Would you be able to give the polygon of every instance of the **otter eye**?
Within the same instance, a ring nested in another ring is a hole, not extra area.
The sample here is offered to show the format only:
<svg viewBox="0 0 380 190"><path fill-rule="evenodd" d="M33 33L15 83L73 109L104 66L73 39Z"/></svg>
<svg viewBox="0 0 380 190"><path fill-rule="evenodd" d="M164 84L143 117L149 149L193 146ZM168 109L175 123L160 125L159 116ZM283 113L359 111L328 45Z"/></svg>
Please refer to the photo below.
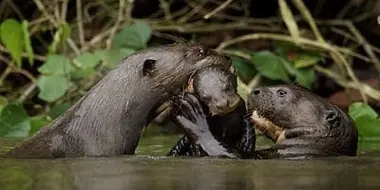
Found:
<svg viewBox="0 0 380 190"><path fill-rule="evenodd" d="M199 57L203 57L207 54L207 50L203 48L199 48L198 53L197 57L198 56Z"/></svg>
<svg viewBox="0 0 380 190"><path fill-rule="evenodd" d="M277 90L277 95L280 97L284 97L287 93L285 90L281 89Z"/></svg>

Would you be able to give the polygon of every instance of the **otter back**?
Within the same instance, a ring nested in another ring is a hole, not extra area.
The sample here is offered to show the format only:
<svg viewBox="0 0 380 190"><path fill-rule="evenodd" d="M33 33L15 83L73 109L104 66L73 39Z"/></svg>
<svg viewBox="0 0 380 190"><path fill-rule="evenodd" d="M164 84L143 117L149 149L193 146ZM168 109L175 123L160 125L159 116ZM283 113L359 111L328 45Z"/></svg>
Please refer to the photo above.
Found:
<svg viewBox="0 0 380 190"><path fill-rule="evenodd" d="M20 157L67 157L90 156L113 156L125 154L133 154L140 138L143 127L149 123L151 119L149 114L156 105L163 100L167 99L169 95L181 89L189 76L198 69L215 64L224 65L228 68L230 64L228 58L206 48L200 45L192 45L176 44L145 49L124 59L120 65L105 76L83 97L61 116L52 122L49 126L45 127L24 143L9 152L7 156Z"/></svg>

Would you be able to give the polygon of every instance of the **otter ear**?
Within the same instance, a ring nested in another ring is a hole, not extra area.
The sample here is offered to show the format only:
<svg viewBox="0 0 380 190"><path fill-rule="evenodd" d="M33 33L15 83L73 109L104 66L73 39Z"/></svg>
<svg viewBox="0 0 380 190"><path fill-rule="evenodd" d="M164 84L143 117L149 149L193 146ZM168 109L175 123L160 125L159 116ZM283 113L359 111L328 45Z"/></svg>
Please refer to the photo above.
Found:
<svg viewBox="0 0 380 190"><path fill-rule="evenodd" d="M328 110L325 114L325 120L330 123L331 123L335 122L338 117L338 114L336 110Z"/></svg>
<svg viewBox="0 0 380 190"><path fill-rule="evenodd" d="M143 76L152 76L153 73L155 69L155 66L156 60L150 59L146 59L143 64L143 68L142 73L143 71Z"/></svg>

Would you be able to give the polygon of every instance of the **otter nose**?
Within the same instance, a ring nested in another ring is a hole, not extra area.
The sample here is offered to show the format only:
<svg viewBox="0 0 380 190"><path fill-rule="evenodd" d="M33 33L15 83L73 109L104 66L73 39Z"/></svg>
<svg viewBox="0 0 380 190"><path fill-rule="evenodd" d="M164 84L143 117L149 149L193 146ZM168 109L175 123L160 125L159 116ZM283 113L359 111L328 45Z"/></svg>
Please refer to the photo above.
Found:
<svg viewBox="0 0 380 190"><path fill-rule="evenodd" d="M218 109L223 109L227 108L229 103L227 99L221 99L223 100L219 100L216 104L215 107Z"/></svg>
<svg viewBox="0 0 380 190"><path fill-rule="evenodd" d="M254 95L256 95L260 94L261 90L260 92L260 89L257 88L252 91Z"/></svg>

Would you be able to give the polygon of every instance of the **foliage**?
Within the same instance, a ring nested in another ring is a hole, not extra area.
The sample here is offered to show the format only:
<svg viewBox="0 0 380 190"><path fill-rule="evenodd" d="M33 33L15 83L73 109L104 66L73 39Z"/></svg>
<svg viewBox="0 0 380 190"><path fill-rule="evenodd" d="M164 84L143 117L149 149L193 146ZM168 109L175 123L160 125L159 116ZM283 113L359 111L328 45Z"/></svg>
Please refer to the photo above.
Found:
<svg viewBox="0 0 380 190"><path fill-rule="evenodd" d="M379 137L380 135L380 119L378 114L368 105L364 103L360 102L357 102L350 105L349 110L349 114L354 120L358 128L360 137L366 139L370 138Z"/></svg>
<svg viewBox="0 0 380 190"><path fill-rule="evenodd" d="M76 55L74 54L65 55L58 52L61 44L69 38L71 34L71 27L66 23L59 25L54 35L53 40L49 46L45 61L38 67L39 74L36 78L35 82L38 88L38 99L52 104L60 100L65 100L64 96L73 85L75 85L74 80L85 80L96 75L97 69L103 66L109 68L116 66L122 59L138 50L146 47L152 33L150 27L144 23L137 23L125 26L118 34L117 32L112 40L113 44L111 49L98 50L93 52L89 51L82 52ZM29 116L20 103L7 103L15 101L2 96L0 98L0 136L25 137L32 135L42 127L48 124L51 120L56 118L69 108L69 103L62 103L54 104L50 111L41 113L35 116ZM21 22L11 19L7 19L0 25L0 32L1 40L5 47L10 53L14 61L16 66L20 68L27 61L22 61L22 53L26 53L30 65L34 64L34 58L33 46L28 29L28 22L25 20Z"/></svg>

